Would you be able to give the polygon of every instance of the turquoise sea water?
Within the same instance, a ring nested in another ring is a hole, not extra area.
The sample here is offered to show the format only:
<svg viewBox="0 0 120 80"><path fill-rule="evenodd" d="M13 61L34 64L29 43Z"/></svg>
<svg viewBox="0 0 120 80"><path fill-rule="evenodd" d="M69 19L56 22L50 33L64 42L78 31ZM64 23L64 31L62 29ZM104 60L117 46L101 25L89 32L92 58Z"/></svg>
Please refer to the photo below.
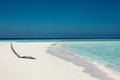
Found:
<svg viewBox="0 0 120 80"><path fill-rule="evenodd" d="M71 43L67 43L63 44L63 47L68 51L75 55L80 56L80 57L88 60L91 61L95 62L99 64L102 64L112 69L120 72L120 41L89 41L85 42L81 42L75 43L76 42Z"/></svg>
<svg viewBox="0 0 120 80"><path fill-rule="evenodd" d="M82 42L87 41L120 41L120 39L33 39L35 38L31 39L26 39L22 38L24 39L21 39L17 38L19 39L16 38L14 39L0 39L0 42L77 42L84 41Z"/></svg>

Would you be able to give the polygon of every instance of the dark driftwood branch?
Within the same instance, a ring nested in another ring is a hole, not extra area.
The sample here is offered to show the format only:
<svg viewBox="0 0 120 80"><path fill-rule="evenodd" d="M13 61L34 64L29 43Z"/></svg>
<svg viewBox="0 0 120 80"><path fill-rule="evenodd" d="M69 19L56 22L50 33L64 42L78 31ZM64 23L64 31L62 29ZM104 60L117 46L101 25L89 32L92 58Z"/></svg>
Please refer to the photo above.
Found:
<svg viewBox="0 0 120 80"><path fill-rule="evenodd" d="M12 42L11 44L11 48L12 50L18 58L22 58L29 59L36 59L36 58L29 56L21 56L17 53L13 47Z"/></svg>

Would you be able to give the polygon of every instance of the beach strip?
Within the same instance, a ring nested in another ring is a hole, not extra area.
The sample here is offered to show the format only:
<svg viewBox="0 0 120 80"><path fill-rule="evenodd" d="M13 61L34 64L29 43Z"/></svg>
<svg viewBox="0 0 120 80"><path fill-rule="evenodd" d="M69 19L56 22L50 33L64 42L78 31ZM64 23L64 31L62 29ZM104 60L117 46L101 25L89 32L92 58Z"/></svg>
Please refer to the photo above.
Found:
<svg viewBox="0 0 120 80"><path fill-rule="evenodd" d="M84 67L80 66L78 66L68 61L66 61L63 59L59 58L56 56L52 55L48 53L48 48L49 50L50 46L54 44L53 42L42 42L24 43L14 42L12 43L14 48L17 53L22 56L31 56L36 58L35 60L29 59L18 58L14 53L11 48L10 45L11 43L9 42L0 42L0 80L101 80L92 76L88 73L84 71L85 69Z"/></svg>

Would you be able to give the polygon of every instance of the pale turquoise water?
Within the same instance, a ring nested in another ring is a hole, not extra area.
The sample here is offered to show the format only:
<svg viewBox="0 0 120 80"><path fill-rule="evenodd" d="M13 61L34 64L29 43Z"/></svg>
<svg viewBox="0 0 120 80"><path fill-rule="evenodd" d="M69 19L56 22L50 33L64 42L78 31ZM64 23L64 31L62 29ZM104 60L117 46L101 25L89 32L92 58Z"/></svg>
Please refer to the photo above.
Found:
<svg viewBox="0 0 120 80"><path fill-rule="evenodd" d="M23 39L25 38L21 39L16 39L18 38L12 39L7 38L9 39L2 39L1 37L0 42L77 42L82 41L83 42L88 41L86 42L91 41L120 41L120 39L33 39L35 38L31 39Z"/></svg>
<svg viewBox="0 0 120 80"><path fill-rule="evenodd" d="M72 52L70 53L75 54L85 59L96 62L100 64L104 64L104 65L109 67L115 70L120 71L120 41L91 41L93 42L89 41L88 42L84 42L74 43L75 42L71 43L65 43L63 46L66 50Z"/></svg>

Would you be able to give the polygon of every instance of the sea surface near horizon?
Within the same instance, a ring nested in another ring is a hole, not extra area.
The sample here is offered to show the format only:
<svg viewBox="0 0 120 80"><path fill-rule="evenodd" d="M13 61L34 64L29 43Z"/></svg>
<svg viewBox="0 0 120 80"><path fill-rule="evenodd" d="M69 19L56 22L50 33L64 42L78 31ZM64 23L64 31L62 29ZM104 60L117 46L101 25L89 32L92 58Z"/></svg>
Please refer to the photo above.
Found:
<svg viewBox="0 0 120 80"><path fill-rule="evenodd" d="M51 38L45 39L41 39L37 38L39 39L29 38L31 39L27 38L29 39L23 38L10 38L6 39L8 38L4 39L6 38L2 38L1 37L0 42L77 42L82 41L82 42L86 41L84 42L89 41L120 41L120 39L65 39L59 38L61 39L57 38L59 39L49 39Z"/></svg>

